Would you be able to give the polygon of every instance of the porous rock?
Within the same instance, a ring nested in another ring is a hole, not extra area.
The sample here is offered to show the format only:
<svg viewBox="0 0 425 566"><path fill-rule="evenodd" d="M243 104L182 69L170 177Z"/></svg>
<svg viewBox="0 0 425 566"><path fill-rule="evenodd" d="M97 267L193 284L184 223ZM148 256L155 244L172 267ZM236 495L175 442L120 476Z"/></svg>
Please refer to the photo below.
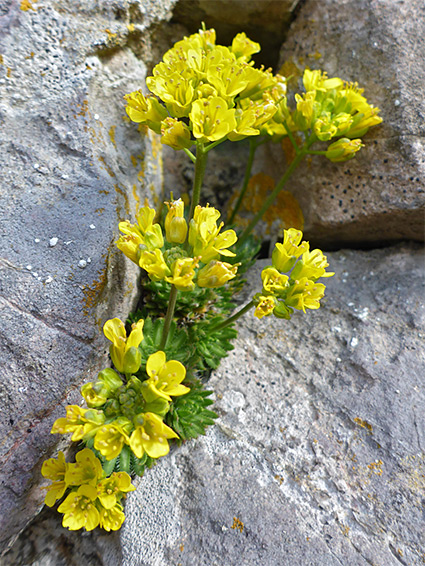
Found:
<svg viewBox="0 0 425 566"><path fill-rule="evenodd" d="M425 360L424 344L425 324L423 251L411 245L364 252L344 251L329 254L329 262L336 275L327 281L326 299L320 310L294 314L290 322L267 317L259 321L249 314L241 321L235 348L209 381L208 387L215 391L219 423L204 436L177 449L137 481L137 490L129 495L126 505L126 520L121 531L123 566L169 566L177 564L195 564L199 566L299 566L368 566L418 566L423 563L424 536L423 499L425 464L424 390ZM260 269L269 263L265 259L248 275L251 295L260 285Z"/></svg>
<svg viewBox="0 0 425 566"><path fill-rule="evenodd" d="M106 319L116 316L126 317L136 297L135 285L137 269L114 250L118 222L134 211L137 200L156 199L155 188L162 184L157 142L125 120L123 94L142 87L146 73L145 65L134 56L132 45L140 42L150 26L168 17L174 0L63 3L49 0L43 2L10 0L0 3L0 153L2 226L0 301L2 317L0 358L2 367L0 434L1 439L0 552L25 525L44 500L39 486L41 461L50 455L57 439L48 433L55 417L64 416L64 404L80 402L78 389L82 381L93 377L106 361L107 347L100 331Z"/></svg>
<svg viewBox="0 0 425 566"><path fill-rule="evenodd" d="M369 102L381 109L383 124L373 127L364 138L365 147L351 161L333 164L321 156L312 156L299 167L287 185L300 202L305 216L305 234L320 245L339 247L346 245L359 246L410 239L423 241L425 212L425 149L424 145L425 103L424 89L425 73L423 62L425 55L425 6L422 0L383 0L379 2L368 0L305 0L282 47L280 64L286 63L286 69L295 75L306 67L327 71L330 77L337 76L349 81L358 82ZM256 166L278 180L286 167L283 150L277 145L267 147Z"/></svg>

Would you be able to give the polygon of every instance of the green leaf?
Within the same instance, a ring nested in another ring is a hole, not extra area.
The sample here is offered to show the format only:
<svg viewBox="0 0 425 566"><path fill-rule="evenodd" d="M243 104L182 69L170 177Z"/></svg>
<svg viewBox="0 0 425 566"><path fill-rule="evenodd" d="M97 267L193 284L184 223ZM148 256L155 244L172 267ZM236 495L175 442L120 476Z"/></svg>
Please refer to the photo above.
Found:
<svg viewBox="0 0 425 566"><path fill-rule="evenodd" d="M212 393L212 391L205 391L199 381L191 384L191 390L187 394L174 399L165 418L165 423L176 431L182 441L192 438L196 438L200 435L204 435L206 427L214 424L214 420L218 416L212 411L206 408L212 404L212 400L208 398Z"/></svg>

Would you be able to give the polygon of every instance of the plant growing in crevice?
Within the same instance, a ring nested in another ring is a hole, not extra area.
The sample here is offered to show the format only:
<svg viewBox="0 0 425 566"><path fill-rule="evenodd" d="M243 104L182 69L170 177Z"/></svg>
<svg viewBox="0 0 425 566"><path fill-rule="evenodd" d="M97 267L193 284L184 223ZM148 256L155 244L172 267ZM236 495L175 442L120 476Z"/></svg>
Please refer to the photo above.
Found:
<svg viewBox="0 0 425 566"><path fill-rule="evenodd" d="M288 320L296 310L318 309L326 287L322 280L333 275L322 250L311 250L298 224L284 231L283 240L275 245L270 266L263 269L257 293L235 312L234 295L242 288L247 270L253 263L261 244L254 235L254 228L270 208L301 161L308 155L319 154L336 163L353 158L363 145L361 138L371 126L380 123L379 110L368 103L359 87L318 70L304 70L303 91L288 101L285 77L253 64L250 57L261 47L240 32L229 47L216 44L215 30L203 30L176 43L165 55L146 82L151 94L135 91L126 96L128 118L156 132L162 143L185 153L194 164L194 181L190 204L171 197L162 216L147 204L138 210L134 221L119 222L120 236L115 245L144 272L138 311L129 314L127 325L116 317L105 322L104 334L111 343L110 356L114 367L101 370L96 380L80 388L86 407L71 405L53 425L52 433L72 434L71 439L81 445L74 463L67 463L63 454L44 463L41 474L51 481L45 500L50 507L61 500L58 511L64 514L63 525L71 529L119 529L124 519L123 500L132 489L131 476L141 475L160 458L168 454L170 441L179 443L202 435L218 416L211 409L213 392L204 388L204 378L233 347L230 341L236 336L235 321L252 309L257 319L269 316ZM248 138L250 151L241 190L225 224L216 208L199 204L209 151L225 141L237 142ZM256 149L263 143L289 140L295 156L279 182L270 187L269 194L244 230L234 225L249 186Z"/></svg>

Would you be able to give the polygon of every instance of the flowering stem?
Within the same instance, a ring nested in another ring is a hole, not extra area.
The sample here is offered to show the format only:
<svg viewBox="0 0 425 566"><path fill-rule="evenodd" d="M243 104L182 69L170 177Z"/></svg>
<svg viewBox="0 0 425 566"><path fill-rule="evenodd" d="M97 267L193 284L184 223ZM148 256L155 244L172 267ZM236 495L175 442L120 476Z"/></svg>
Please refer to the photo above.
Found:
<svg viewBox="0 0 425 566"><path fill-rule="evenodd" d="M246 192L251 174L252 167L256 150L259 144L257 144L253 138L249 139L250 145L249 155L247 163L243 185L239 196L235 206L228 220L227 224L232 224L241 204Z"/></svg>
<svg viewBox="0 0 425 566"><path fill-rule="evenodd" d="M283 124L287 132L289 139L291 142L297 155L300 151L300 149L289 127L288 126L286 121L285 120Z"/></svg>
<svg viewBox="0 0 425 566"><path fill-rule="evenodd" d="M310 155L326 155L327 152L325 151L319 151L313 150L309 150L307 153Z"/></svg>
<svg viewBox="0 0 425 566"><path fill-rule="evenodd" d="M295 157L276 186L275 188L266 200L259 211L238 239L238 246L242 246L246 241L258 222L271 205L273 204L278 195L292 174L304 157L308 154L309 148L317 139L313 134L306 141L303 147L297 152Z"/></svg>
<svg viewBox="0 0 425 566"><path fill-rule="evenodd" d="M194 154L188 149L187 148L183 148L183 151L186 153L193 163L196 163L196 158Z"/></svg>
<svg viewBox="0 0 425 566"><path fill-rule="evenodd" d="M177 288L172 284L171 287L168 306L163 328L163 330L159 350L163 350L165 346L173 317L176 303L177 295Z"/></svg>
<svg viewBox="0 0 425 566"><path fill-rule="evenodd" d="M188 220L189 223L193 217L194 211L196 207L199 203L202 184L205 172L206 165L208 153L204 150L204 146L202 142L196 142L196 149L195 174L193 188L191 204Z"/></svg>
<svg viewBox="0 0 425 566"><path fill-rule="evenodd" d="M250 302L232 316L218 324L214 325L208 329L208 333L215 332L224 328L232 324L254 306L254 302L252 299Z"/></svg>

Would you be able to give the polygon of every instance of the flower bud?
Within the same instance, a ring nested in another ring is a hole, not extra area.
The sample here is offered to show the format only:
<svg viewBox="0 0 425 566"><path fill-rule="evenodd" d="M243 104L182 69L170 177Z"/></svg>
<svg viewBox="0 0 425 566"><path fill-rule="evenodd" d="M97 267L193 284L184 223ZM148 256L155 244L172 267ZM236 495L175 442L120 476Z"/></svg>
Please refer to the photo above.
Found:
<svg viewBox="0 0 425 566"><path fill-rule="evenodd" d="M97 407L104 405L108 398L109 391L102 382L97 382L96 384L90 383L84 385L81 389L81 393L87 404L90 408Z"/></svg>
<svg viewBox="0 0 425 566"><path fill-rule="evenodd" d="M123 367L124 373L129 374L135 373L139 370L141 363L142 356L140 350L133 346L126 351L124 356Z"/></svg>
<svg viewBox="0 0 425 566"><path fill-rule="evenodd" d="M183 122L175 118L167 117L161 123L161 143L169 146L175 150L181 150L185 148L188 149L195 143L191 140L191 132L187 125Z"/></svg>
<svg viewBox="0 0 425 566"><path fill-rule="evenodd" d="M278 301L276 306L273 311L273 313L277 318L281 318L289 320L293 311L293 309L292 309L286 305L284 301Z"/></svg>
<svg viewBox="0 0 425 566"><path fill-rule="evenodd" d="M201 269L198 273L197 283L199 287L216 288L224 285L229 280L235 278L239 263L233 266L231 264L219 261L211 260L206 266Z"/></svg>
<svg viewBox="0 0 425 566"><path fill-rule="evenodd" d="M103 382L107 389L111 392L113 392L123 385L122 381L118 374L111 368L107 368L98 373L98 379Z"/></svg>
<svg viewBox="0 0 425 566"><path fill-rule="evenodd" d="M361 143L361 139L355 139L351 140L347 138L342 138L329 145L325 154L328 159L333 162L341 162L346 161L354 157L355 153L361 149L365 145Z"/></svg>
<svg viewBox="0 0 425 566"><path fill-rule="evenodd" d="M84 418L88 421L92 423L101 424L103 424L105 420L105 416L103 412L98 410L92 409L88 409L90 410L85 411Z"/></svg>

